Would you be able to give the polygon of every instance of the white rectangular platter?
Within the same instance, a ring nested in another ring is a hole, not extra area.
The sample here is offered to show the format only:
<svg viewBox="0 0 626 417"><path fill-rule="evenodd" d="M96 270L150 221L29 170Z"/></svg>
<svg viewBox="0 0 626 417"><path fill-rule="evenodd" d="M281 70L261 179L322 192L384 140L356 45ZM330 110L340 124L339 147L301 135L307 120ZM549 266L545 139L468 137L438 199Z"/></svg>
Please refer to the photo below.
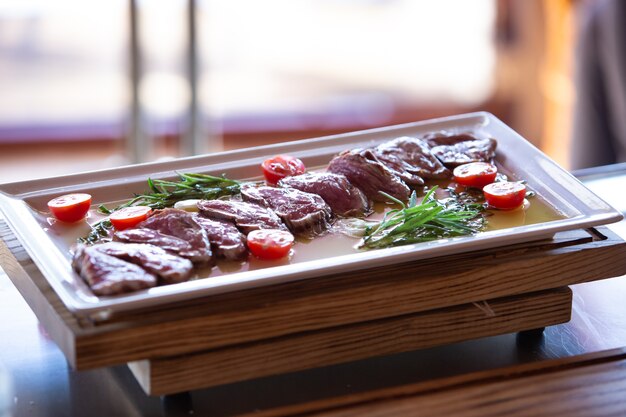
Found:
<svg viewBox="0 0 626 417"><path fill-rule="evenodd" d="M112 312L149 307L215 294L357 270L526 242L550 237L559 231L590 227L619 221L623 216L531 144L491 114L481 112L331 136L174 160L165 162L144 164L58 177L0 185L0 207L8 223L28 253L67 307L76 314L103 318ZM232 179L259 178L261 161L277 154L289 154L300 158L310 167L326 165L335 154L347 149L370 146L402 136L419 137L427 133L442 130L452 133L474 132L490 136L498 140L496 162L512 174L514 180L524 179L543 201L563 217L556 220L483 232L476 235L370 251L358 251L338 256L322 255L317 259L282 263L259 269L240 270L185 282L118 296L96 297L72 269L70 249L77 236L84 236L89 230L87 224L68 226L54 226L46 207L47 201L59 195L75 192L85 192L92 195L94 205L129 199L133 194L146 191L148 177L155 179L173 179L176 171L225 175Z"/></svg>

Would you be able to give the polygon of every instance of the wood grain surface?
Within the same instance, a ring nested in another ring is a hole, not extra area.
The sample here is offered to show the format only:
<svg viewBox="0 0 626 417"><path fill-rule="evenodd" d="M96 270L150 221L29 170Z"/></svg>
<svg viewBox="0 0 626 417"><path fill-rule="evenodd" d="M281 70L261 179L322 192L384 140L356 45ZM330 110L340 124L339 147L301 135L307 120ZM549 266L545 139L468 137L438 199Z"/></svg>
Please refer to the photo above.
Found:
<svg viewBox="0 0 626 417"><path fill-rule="evenodd" d="M167 394L311 368L440 345L487 336L507 333L566 322L571 318L572 292L568 287L558 289L492 300L480 305L468 304L339 327L309 332L182 356L147 360L132 364L131 369L146 392L153 395Z"/></svg>
<svg viewBox="0 0 626 417"><path fill-rule="evenodd" d="M556 288L578 283L626 274L626 243L606 228L558 233L554 239L501 248L306 280L208 297L149 310L116 315L106 322L97 322L77 318L67 310L6 225L0 222L0 261L11 279L61 349L73 367L83 369L112 365L147 359L166 358L236 346L310 332L414 314L454 306Z"/></svg>
<svg viewBox="0 0 626 417"><path fill-rule="evenodd" d="M286 417L290 416L327 417L387 417L412 416L433 417L437 416L474 417L506 416L511 417L549 416L554 417L613 417L626 415L626 347L607 351L567 358L526 364L378 390L264 411L260 410L250 415L257 417Z"/></svg>

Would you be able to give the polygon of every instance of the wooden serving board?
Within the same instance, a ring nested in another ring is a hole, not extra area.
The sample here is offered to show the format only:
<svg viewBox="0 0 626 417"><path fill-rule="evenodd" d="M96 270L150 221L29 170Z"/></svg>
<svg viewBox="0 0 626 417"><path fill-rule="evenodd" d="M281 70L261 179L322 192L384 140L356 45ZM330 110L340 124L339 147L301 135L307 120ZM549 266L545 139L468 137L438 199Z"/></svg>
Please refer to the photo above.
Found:
<svg viewBox="0 0 626 417"><path fill-rule="evenodd" d="M532 329L570 321L573 294L568 287L558 289L491 300L478 305L468 304L319 330L184 355L133 362L129 366L145 391L154 394L164 394L213 386L260 377L284 373L435 346L471 339Z"/></svg>
<svg viewBox="0 0 626 417"><path fill-rule="evenodd" d="M128 363L146 391L152 394L164 394L416 349L480 337L530 329L568 321L571 310L571 294L566 285L626 275L626 243L606 228L558 233L553 239L500 248L311 279L207 297L145 310L117 314L104 321L81 320L67 310L5 223L0 222L0 263L73 367L79 370Z"/></svg>

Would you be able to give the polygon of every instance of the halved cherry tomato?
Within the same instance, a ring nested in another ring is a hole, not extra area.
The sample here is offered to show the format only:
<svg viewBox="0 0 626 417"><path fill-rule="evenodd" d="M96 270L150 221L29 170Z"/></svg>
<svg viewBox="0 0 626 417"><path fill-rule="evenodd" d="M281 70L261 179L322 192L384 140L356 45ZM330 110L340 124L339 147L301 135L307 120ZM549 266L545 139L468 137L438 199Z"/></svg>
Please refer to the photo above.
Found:
<svg viewBox="0 0 626 417"><path fill-rule="evenodd" d="M520 182L495 182L484 187L483 192L487 203L494 208L506 210L513 209L519 207L523 204L526 194L526 188L524 184Z"/></svg>
<svg viewBox="0 0 626 417"><path fill-rule="evenodd" d="M279 180L288 176L292 176L302 174L307 170L303 162L298 158L288 155L278 155L264 161L262 164L263 173L266 179L267 183L275 185Z"/></svg>
<svg viewBox="0 0 626 417"><path fill-rule="evenodd" d="M55 218L64 222L77 222L85 217L91 205L91 195L84 193L74 193L60 196L50 200L47 204L50 211Z"/></svg>
<svg viewBox="0 0 626 417"><path fill-rule="evenodd" d="M148 218L152 211L151 207L145 206L132 206L123 208L112 213L109 218L113 226L116 230L124 230L135 226L139 223Z"/></svg>
<svg viewBox="0 0 626 417"><path fill-rule="evenodd" d="M247 235L247 244L248 248L252 254L261 259L268 260L273 260L282 258L287 256L294 242L294 236L290 233L286 231L275 229L264 229L260 230L254 230Z"/></svg>
<svg viewBox="0 0 626 417"><path fill-rule="evenodd" d="M497 167L491 164L484 162L474 162L472 163L464 164L457 167L453 170L454 180L459 184L469 187L481 188L486 185L494 182L497 174Z"/></svg>

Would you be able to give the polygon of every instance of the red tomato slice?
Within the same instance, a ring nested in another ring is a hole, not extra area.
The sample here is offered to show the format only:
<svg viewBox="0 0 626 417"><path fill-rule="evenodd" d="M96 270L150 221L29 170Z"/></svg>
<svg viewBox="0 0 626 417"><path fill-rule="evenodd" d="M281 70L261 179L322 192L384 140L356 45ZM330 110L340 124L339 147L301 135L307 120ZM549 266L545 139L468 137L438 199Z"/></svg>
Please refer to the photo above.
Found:
<svg viewBox="0 0 626 417"><path fill-rule="evenodd" d="M290 233L286 231L274 229L264 229L250 232L247 236L247 244L248 248L252 254L261 259L268 260L273 260L282 258L287 256L294 242L294 236Z"/></svg>
<svg viewBox="0 0 626 417"><path fill-rule="evenodd" d="M267 183L275 185L279 180L288 176L292 176L302 174L307 170L303 162L299 159L289 155L278 155L264 161L262 164L263 173L266 179Z"/></svg>
<svg viewBox="0 0 626 417"><path fill-rule="evenodd" d="M112 213L109 218L113 226L116 230L124 230L135 226L139 223L148 218L152 211L151 207L145 206L132 206L123 208Z"/></svg>
<svg viewBox="0 0 626 417"><path fill-rule="evenodd" d="M483 192L487 203L494 208L506 210L513 209L519 207L523 204L526 194L526 188L524 184L520 182L497 182L488 185L483 188Z"/></svg>
<svg viewBox="0 0 626 417"><path fill-rule="evenodd" d="M456 183L469 187L481 188L486 185L494 182L497 174L497 167L491 164L483 162L475 162L471 163L465 164L459 166L454 169L453 173Z"/></svg>
<svg viewBox="0 0 626 417"><path fill-rule="evenodd" d="M53 216L57 219L64 222L77 222L85 217L91 205L91 195L83 193L76 193L74 194L69 194L57 197L49 201L47 205Z"/></svg>

